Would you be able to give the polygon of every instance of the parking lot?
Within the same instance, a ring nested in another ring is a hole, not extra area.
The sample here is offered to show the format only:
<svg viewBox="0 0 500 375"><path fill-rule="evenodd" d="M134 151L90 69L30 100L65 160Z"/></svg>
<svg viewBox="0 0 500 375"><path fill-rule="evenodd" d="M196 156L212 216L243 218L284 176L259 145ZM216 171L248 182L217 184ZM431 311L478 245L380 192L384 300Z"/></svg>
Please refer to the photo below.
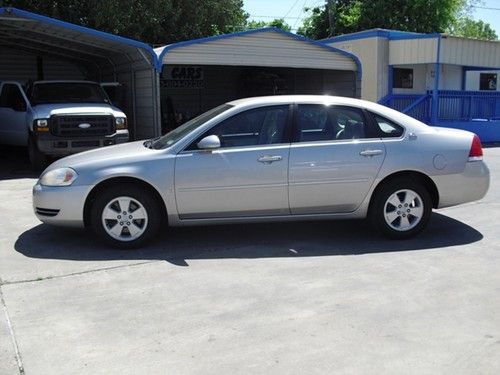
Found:
<svg viewBox="0 0 500 375"><path fill-rule="evenodd" d="M484 155L492 174L491 190L482 201L435 212L427 230L417 238L405 241L388 241L377 236L364 221L341 221L201 227L166 230L155 242L143 250L121 251L107 249L85 231L60 229L42 225L31 212L31 189L36 179L27 166L22 149L2 149L0 155L0 272L2 305L0 319L0 374L215 374L261 374L265 373L294 374L356 373L419 374L500 374L500 148L487 148Z"/></svg>

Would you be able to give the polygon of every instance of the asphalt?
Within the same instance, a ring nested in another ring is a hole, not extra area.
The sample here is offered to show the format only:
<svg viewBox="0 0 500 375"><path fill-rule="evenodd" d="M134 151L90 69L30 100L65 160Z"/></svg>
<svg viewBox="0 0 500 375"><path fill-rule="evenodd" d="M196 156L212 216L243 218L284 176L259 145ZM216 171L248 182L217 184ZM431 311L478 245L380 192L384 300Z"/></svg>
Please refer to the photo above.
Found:
<svg viewBox="0 0 500 375"><path fill-rule="evenodd" d="M415 239L404 241L388 241L377 236L364 221L338 221L203 227L166 230L152 245L137 251L110 251L84 231L53 228L39 223L31 211L31 188L37 177L28 169L23 149L0 149L0 374L134 374L138 373L159 374L342 374L429 374L442 373L465 374L500 374L500 233L498 227L500 220L500 148L487 148L484 155L492 174L492 185L488 194L482 201L434 212L428 230Z"/></svg>

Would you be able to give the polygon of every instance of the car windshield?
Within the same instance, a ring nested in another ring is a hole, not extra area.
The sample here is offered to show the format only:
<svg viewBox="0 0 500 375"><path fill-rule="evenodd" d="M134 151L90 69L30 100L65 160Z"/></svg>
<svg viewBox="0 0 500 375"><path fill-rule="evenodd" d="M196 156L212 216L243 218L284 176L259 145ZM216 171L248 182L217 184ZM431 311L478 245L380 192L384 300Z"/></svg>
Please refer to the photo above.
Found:
<svg viewBox="0 0 500 375"><path fill-rule="evenodd" d="M192 119L175 129L161 137L155 140L151 144L151 148L156 149L161 149L172 146L174 144L191 132L208 121L231 108L232 106L228 104L223 104L204 113Z"/></svg>
<svg viewBox="0 0 500 375"><path fill-rule="evenodd" d="M86 82L57 82L52 83L38 83L33 86L31 101L34 105L39 104L64 103L110 103L109 99L100 85L96 83Z"/></svg>

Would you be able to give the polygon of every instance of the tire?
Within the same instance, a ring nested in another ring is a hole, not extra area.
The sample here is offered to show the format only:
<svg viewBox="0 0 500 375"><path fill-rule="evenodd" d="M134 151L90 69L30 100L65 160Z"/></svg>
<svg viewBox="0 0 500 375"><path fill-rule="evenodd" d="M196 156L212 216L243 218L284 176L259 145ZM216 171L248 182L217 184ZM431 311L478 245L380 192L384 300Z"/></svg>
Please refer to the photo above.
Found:
<svg viewBox="0 0 500 375"><path fill-rule="evenodd" d="M31 135L28 140L28 153L31 166L34 171L41 171L47 167L49 163L48 161L48 157L42 153L41 153Z"/></svg>
<svg viewBox="0 0 500 375"><path fill-rule="evenodd" d="M421 232L427 225L432 211L432 201L429 193L422 183L403 178L399 178L388 182L378 190L373 198L370 209L369 216L373 226L386 237L394 239L406 239L414 236Z"/></svg>
<svg viewBox="0 0 500 375"><path fill-rule="evenodd" d="M137 248L153 238L159 231L162 221L162 214L160 202L146 189L136 185L128 183L121 185L114 185L107 188L98 195L91 208L90 213L90 220L91 228L95 234L108 244L114 247L124 249Z"/></svg>

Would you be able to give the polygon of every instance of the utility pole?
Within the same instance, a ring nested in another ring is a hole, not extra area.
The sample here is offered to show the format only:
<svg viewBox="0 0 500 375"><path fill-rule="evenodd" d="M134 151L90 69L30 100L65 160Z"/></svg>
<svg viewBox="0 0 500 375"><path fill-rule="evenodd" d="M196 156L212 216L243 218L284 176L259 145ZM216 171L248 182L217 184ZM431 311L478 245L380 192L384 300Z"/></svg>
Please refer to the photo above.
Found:
<svg viewBox="0 0 500 375"><path fill-rule="evenodd" d="M329 37L330 37L334 36L335 32L336 12L336 7L335 0L327 0L327 5L329 28Z"/></svg>

